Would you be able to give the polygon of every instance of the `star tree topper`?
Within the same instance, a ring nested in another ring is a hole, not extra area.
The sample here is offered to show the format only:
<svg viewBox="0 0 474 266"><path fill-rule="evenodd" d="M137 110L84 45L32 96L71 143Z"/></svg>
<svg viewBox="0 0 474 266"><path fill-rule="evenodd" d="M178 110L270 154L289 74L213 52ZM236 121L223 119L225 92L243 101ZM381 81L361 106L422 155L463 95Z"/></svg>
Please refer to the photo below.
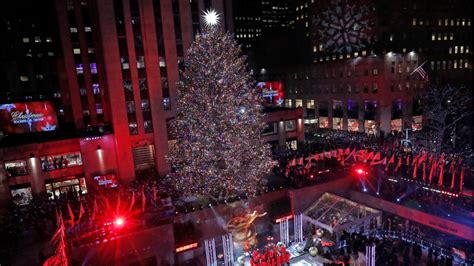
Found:
<svg viewBox="0 0 474 266"><path fill-rule="evenodd" d="M204 11L202 18L204 22L207 27L213 27L219 24L220 20L220 14L218 14L215 10L212 9Z"/></svg>

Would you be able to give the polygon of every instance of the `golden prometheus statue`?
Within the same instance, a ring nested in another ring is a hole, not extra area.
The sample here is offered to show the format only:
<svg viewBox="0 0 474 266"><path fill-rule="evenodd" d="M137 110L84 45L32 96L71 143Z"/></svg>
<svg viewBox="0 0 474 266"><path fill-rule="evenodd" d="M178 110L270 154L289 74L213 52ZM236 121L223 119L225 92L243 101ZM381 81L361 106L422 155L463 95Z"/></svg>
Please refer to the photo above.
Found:
<svg viewBox="0 0 474 266"><path fill-rule="evenodd" d="M255 210L253 213L247 214L243 216L239 216L235 217L228 221L227 225L227 229L233 236L234 241L242 245L243 249L246 251L250 250L251 246L256 245L256 228L253 223L256 218L263 217L268 213L258 214Z"/></svg>

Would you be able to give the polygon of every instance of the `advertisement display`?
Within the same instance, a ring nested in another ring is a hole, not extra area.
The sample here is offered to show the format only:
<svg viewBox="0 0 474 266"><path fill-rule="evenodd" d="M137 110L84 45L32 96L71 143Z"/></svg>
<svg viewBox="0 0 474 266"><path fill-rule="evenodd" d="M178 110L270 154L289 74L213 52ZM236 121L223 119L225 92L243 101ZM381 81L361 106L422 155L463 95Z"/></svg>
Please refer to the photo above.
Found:
<svg viewBox="0 0 474 266"><path fill-rule="evenodd" d="M58 123L55 109L52 103L47 101L36 102L14 103L0 104L0 125L6 135L13 134L20 134L38 132L53 131L57 129Z"/></svg>
<svg viewBox="0 0 474 266"><path fill-rule="evenodd" d="M353 132L357 132L359 129L359 120L357 119L348 119L348 131Z"/></svg>
<svg viewBox="0 0 474 266"><path fill-rule="evenodd" d="M114 188L118 186L118 182L116 176L113 174L109 174L107 175L98 175L93 178L96 182L98 186L105 188Z"/></svg>
<svg viewBox="0 0 474 266"><path fill-rule="evenodd" d="M60 154L56 155L44 156L40 157L42 169L44 171L51 171L59 169L78 166L82 165L82 160L80 152L73 152L75 153Z"/></svg>
<svg viewBox="0 0 474 266"><path fill-rule="evenodd" d="M280 81L274 81L270 82L258 82L257 85L258 90L262 95L265 100L265 103L269 105L277 105L281 106L284 102L284 98L283 83Z"/></svg>
<svg viewBox="0 0 474 266"><path fill-rule="evenodd" d="M16 188L10 187L10 191L12 196L12 200L15 205L20 206L28 205L32 200L33 199L31 191L31 186L26 186L28 187L20 187Z"/></svg>

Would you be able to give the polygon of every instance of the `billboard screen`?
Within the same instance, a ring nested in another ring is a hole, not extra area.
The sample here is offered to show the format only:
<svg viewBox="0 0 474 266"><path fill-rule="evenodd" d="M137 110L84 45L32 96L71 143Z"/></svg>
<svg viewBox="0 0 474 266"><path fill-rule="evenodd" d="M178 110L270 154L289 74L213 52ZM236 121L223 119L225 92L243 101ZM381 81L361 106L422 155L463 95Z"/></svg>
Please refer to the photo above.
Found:
<svg viewBox="0 0 474 266"><path fill-rule="evenodd" d="M39 101L37 102L11 103L5 104L0 104L0 125L6 135L13 134L20 134L37 132L52 131L56 130L58 123L55 109L52 103L48 101Z"/></svg>
<svg viewBox="0 0 474 266"><path fill-rule="evenodd" d="M106 175L102 175L94 176L94 180L97 182L97 186L98 185L105 188L114 188L118 186L118 182L114 174L110 174Z"/></svg>
<svg viewBox="0 0 474 266"><path fill-rule="evenodd" d="M258 90L262 95L265 100L266 104L273 105L282 105L284 102L284 98L283 83L280 81L273 81L271 82L258 82L257 84Z"/></svg>

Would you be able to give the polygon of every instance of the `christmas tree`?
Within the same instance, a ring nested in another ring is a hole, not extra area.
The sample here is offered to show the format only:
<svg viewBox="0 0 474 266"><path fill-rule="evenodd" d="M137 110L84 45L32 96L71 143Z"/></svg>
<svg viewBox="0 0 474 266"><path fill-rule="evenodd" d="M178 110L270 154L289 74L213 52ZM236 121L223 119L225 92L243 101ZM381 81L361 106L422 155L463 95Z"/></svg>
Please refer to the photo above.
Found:
<svg viewBox="0 0 474 266"><path fill-rule="evenodd" d="M172 128L177 138L176 144L170 151L169 160L172 165L173 171L169 176L170 185L181 194L209 197L215 199L227 199L239 196L252 196L265 188L265 176L275 163L271 160L270 148L261 137L261 132L265 125L262 112L262 98L257 94L255 84L246 68L245 58L241 55L241 51L232 35L223 31L218 22L218 15L212 11L205 14L206 26L201 34L197 34L194 42L188 52L185 62L185 70L183 74L183 82L178 91L176 107L176 118L172 123Z"/></svg>

